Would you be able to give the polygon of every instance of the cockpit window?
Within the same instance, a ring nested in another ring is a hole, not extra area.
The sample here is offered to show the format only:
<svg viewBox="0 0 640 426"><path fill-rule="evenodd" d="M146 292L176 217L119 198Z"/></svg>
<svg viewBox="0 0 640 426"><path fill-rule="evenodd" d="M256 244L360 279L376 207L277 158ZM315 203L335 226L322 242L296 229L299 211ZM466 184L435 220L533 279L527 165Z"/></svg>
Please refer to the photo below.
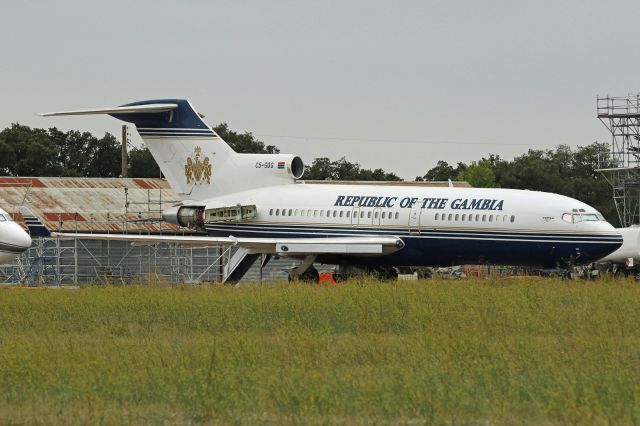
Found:
<svg viewBox="0 0 640 426"><path fill-rule="evenodd" d="M4 216L5 215L0 214L0 222L4 221L6 220Z"/></svg>
<svg viewBox="0 0 640 426"><path fill-rule="evenodd" d="M562 216L562 220L568 223L579 223L585 221L591 222L600 221L605 221L604 217L599 213L585 213L583 209L578 210L574 208L573 213L564 213Z"/></svg>

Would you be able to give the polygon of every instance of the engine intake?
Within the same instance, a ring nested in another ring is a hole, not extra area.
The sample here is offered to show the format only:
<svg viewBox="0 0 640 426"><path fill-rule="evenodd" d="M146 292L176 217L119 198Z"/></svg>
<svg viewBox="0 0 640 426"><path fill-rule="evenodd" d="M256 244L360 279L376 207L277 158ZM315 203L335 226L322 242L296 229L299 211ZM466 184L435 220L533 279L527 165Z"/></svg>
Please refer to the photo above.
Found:
<svg viewBox="0 0 640 426"><path fill-rule="evenodd" d="M298 156L293 156L289 163L289 167L288 170L294 179L299 179L303 176L305 169L303 160Z"/></svg>

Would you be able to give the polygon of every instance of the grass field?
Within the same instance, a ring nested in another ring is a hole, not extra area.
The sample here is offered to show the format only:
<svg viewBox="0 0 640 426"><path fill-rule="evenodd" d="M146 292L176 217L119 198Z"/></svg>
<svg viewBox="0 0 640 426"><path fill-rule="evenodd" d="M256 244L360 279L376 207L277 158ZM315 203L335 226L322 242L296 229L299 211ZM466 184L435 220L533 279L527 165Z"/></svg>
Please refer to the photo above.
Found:
<svg viewBox="0 0 640 426"><path fill-rule="evenodd" d="M308 423L565 424L638 424L640 420L640 285L630 281L577 282L549 280L493 280L397 282L354 281L335 287L297 285L191 288L85 288L78 290L0 289L0 424L139 423Z"/></svg>

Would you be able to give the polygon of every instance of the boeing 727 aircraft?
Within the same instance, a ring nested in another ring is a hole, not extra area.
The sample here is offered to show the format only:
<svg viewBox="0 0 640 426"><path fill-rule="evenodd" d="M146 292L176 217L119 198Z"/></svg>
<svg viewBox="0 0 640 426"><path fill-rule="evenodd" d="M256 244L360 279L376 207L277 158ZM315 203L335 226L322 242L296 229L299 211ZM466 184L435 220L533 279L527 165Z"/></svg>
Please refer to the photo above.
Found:
<svg viewBox="0 0 640 426"><path fill-rule="evenodd" d="M167 222L207 231L207 237L94 234L54 234L59 237L122 240L148 244L164 242L233 245L240 248L231 260L227 276L229 281L239 280L261 254L287 256L302 259L298 272L313 271L313 262L336 264L345 270L378 270L389 271L398 266L446 266L469 263L532 265L550 267L569 263L584 264L599 259L616 250L622 243L622 237L595 209L577 200L555 194L522 190L475 188L441 188L387 185L355 185L309 184L298 181L303 175L304 165L299 156L283 154L242 154L234 152L213 130L187 100L168 99L137 102L118 107L48 113L42 116L106 114L134 124L171 186L184 201L162 213Z"/></svg>
<svg viewBox="0 0 640 426"><path fill-rule="evenodd" d="M0 208L0 266L10 262L23 252L27 250L31 245L31 238L20 225L13 221L11 217L7 212Z"/></svg>

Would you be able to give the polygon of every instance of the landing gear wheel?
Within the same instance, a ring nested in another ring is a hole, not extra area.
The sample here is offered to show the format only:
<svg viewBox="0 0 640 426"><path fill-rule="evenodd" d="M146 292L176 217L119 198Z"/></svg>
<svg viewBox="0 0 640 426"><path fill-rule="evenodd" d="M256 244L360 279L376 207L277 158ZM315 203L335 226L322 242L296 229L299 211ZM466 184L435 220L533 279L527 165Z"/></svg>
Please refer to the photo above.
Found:
<svg viewBox="0 0 640 426"><path fill-rule="evenodd" d="M315 267L311 266L303 273L297 278L301 281L302 281L315 284L319 282L319 273Z"/></svg>

